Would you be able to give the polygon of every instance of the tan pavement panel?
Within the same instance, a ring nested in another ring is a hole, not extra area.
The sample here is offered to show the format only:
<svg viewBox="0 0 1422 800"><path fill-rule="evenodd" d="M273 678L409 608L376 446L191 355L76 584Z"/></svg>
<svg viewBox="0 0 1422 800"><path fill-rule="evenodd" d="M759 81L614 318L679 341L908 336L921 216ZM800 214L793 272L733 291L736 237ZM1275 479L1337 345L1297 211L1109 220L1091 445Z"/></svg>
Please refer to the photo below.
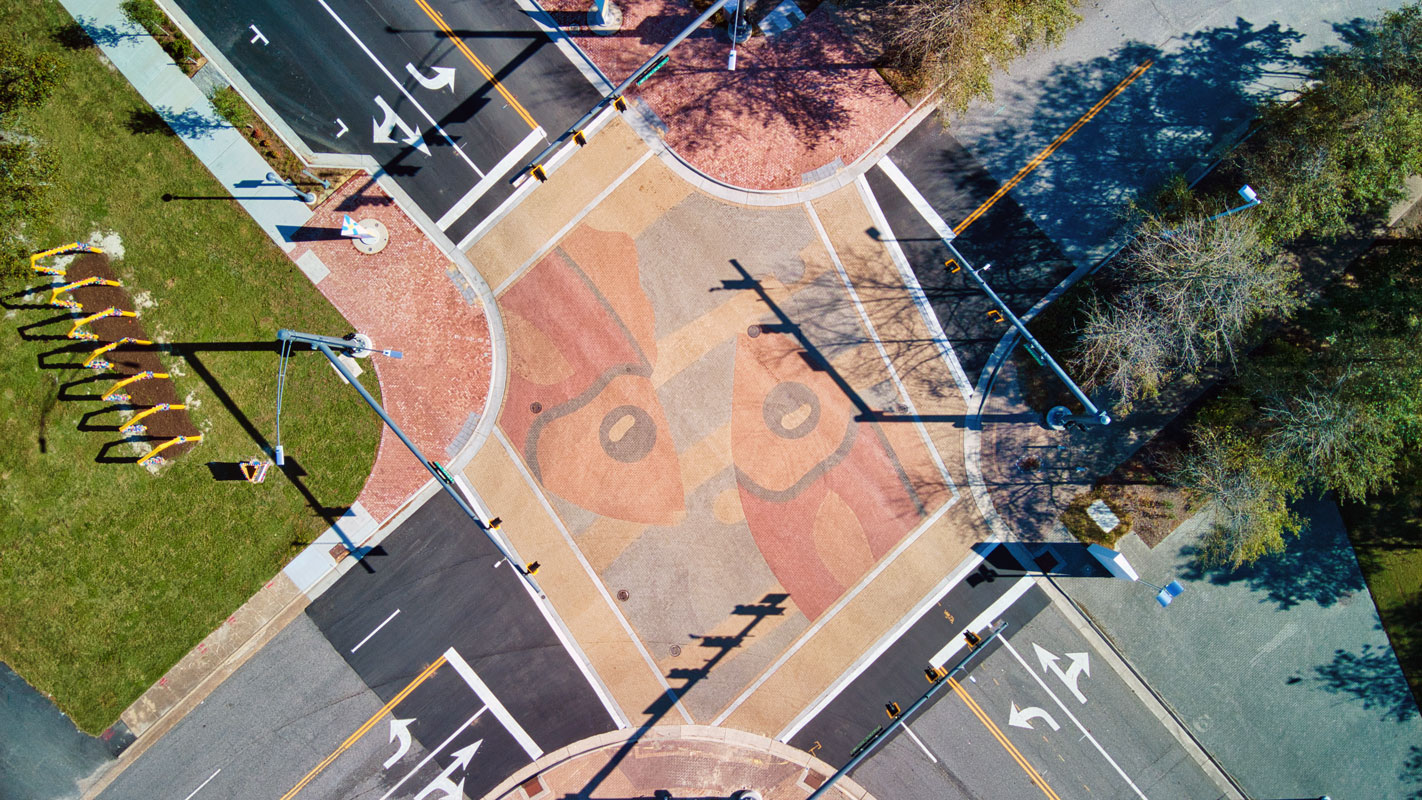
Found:
<svg viewBox="0 0 1422 800"><path fill-rule="evenodd" d="M501 442L491 442L481 450L463 472L477 491L491 503L493 512L505 521L500 530L509 537L523 558L541 563L537 580L617 702L634 726L641 724L643 711L663 694L664 688L573 551Z"/></svg>
<svg viewBox="0 0 1422 800"><path fill-rule="evenodd" d="M548 182L534 189L518 206L466 251L471 261L491 286L498 287L542 247L646 152L646 144L619 118L615 118L583 148L551 174Z"/></svg>

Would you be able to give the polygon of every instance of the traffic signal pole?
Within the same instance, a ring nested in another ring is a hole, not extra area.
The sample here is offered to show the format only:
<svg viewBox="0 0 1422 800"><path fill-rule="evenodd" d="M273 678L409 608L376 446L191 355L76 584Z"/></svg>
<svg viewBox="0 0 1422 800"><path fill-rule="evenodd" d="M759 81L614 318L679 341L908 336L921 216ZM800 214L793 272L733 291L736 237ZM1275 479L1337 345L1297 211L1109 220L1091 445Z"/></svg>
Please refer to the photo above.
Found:
<svg viewBox="0 0 1422 800"><path fill-rule="evenodd" d="M907 719L927 703L947 684L954 673L965 669L966 664L989 643L1003 632L1008 624L1000 619L991 629L987 636L973 642L977 635L970 631L964 633L969 639L970 651L949 670L933 671L937 676L929 690L906 710L894 716L892 723L886 728L879 729L860 745L849 761L825 781L807 800L820 800L838 780L855 768L871 754L873 750L906 723Z"/></svg>
<svg viewBox="0 0 1422 800"><path fill-rule="evenodd" d="M400 357L397 351L368 350L361 342L333 337L302 333L281 328L276 335L279 341L304 343L323 354L340 374L356 391L435 479L437 484L478 527L509 564L529 586L539 598L547 599L532 575L537 565L525 565L510 544L506 545L479 516L453 484L452 479L443 468L428 461L420 449L390 417L377 400L369 393L340 361L335 351L348 355L369 351Z"/></svg>

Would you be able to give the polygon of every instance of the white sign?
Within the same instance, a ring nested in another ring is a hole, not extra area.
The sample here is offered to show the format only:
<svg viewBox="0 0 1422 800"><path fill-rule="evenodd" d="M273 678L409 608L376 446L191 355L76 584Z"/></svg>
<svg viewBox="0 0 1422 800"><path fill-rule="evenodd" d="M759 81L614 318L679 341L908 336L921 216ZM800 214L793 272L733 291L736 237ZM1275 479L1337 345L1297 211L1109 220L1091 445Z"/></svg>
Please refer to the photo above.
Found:
<svg viewBox="0 0 1422 800"><path fill-rule="evenodd" d="M1072 663L1064 672L1058 664L1058 656L1043 648L1034 642L1033 647L1038 657L1041 667L1044 672L1050 671L1060 679L1083 705L1088 700L1078 687L1078 681L1081 675L1089 676L1089 659L1087 653L1070 653L1064 654Z"/></svg>
<svg viewBox="0 0 1422 800"><path fill-rule="evenodd" d="M446 67L433 67L435 75L433 78L427 78L411 63L407 63L406 69L426 90L437 91L447 86L453 93L454 87L455 69Z"/></svg>
<svg viewBox="0 0 1422 800"><path fill-rule="evenodd" d="M377 122L372 118L374 128L373 139L375 143L394 144L397 142L390 136L397 126L404 136L403 143L418 150L429 157L430 151L420 133L407 124L379 95L373 99L377 106L384 114L383 120Z"/></svg>
<svg viewBox="0 0 1422 800"><path fill-rule="evenodd" d="M1036 719L1043 719L1054 732L1060 729L1059 725L1050 714L1040 707L1028 707L1024 709L1019 709L1014 702L1011 706L1009 718L1009 725L1032 730L1033 726L1029 720Z"/></svg>

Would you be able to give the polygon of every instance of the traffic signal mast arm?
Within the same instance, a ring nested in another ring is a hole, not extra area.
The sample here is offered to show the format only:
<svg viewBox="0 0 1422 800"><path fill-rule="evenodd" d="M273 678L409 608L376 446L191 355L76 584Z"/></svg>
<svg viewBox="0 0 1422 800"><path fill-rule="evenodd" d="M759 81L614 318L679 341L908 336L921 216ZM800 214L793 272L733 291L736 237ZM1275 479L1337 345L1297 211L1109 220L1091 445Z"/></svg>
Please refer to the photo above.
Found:
<svg viewBox="0 0 1422 800"><path fill-rule="evenodd" d="M321 352L341 375L359 394L434 478L440 487L477 526L519 575L540 598L546 597L532 575L537 565L526 565L512 549L512 544L506 545L479 516L453 484L452 479L443 468L428 461L420 449L389 416L381 406L339 360L335 351L339 350L344 354L353 354L368 350L362 342L326 336L308 334L282 329L277 334L278 340L304 343ZM398 358L403 355L397 351L372 349L368 352L376 352Z"/></svg>

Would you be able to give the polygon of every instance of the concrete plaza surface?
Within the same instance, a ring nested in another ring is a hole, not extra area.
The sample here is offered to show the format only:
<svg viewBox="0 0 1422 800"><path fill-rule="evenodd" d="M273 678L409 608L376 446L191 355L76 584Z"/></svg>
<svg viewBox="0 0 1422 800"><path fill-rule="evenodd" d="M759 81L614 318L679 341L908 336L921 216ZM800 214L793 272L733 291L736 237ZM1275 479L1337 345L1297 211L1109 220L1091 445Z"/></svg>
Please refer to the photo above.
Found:
<svg viewBox="0 0 1422 800"><path fill-rule="evenodd" d="M1407 766L1422 738L1422 719L1367 591L1334 502L1313 499L1298 505L1310 526L1284 553L1237 572L1202 571L1195 565L1196 548L1207 523L1203 515L1192 518L1153 550L1129 535L1118 546L1145 580L1160 584L1178 578L1186 589L1167 609L1156 605L1148 588L1117 580L1066 577L1056 579L1107 633L1132 664L1169 703L1198 738L1252 795L1259 797L1315 797L1326 794L1336 800L1401 797L1413 790Z"/></svg>
<svg viewBox="0 0 1422 800"><path fill-rule="evenodd" d="M988 534L960 500L963 402L929 333L883 243L874 240L860 187L852 185L810 204L758 211L721 202L687 187L617 122L592 142L600 156L572 162L468 254L498 295L509 341L510 377L496 438L476 456L465 474L482 493L500 500L497 510L518 550L547 568L546 589L629 716L665 714L670 722L721 723L771 735L841 672L867 637L883 630ZM676 693L674 708L656 704L667 688Z"/></svg>

